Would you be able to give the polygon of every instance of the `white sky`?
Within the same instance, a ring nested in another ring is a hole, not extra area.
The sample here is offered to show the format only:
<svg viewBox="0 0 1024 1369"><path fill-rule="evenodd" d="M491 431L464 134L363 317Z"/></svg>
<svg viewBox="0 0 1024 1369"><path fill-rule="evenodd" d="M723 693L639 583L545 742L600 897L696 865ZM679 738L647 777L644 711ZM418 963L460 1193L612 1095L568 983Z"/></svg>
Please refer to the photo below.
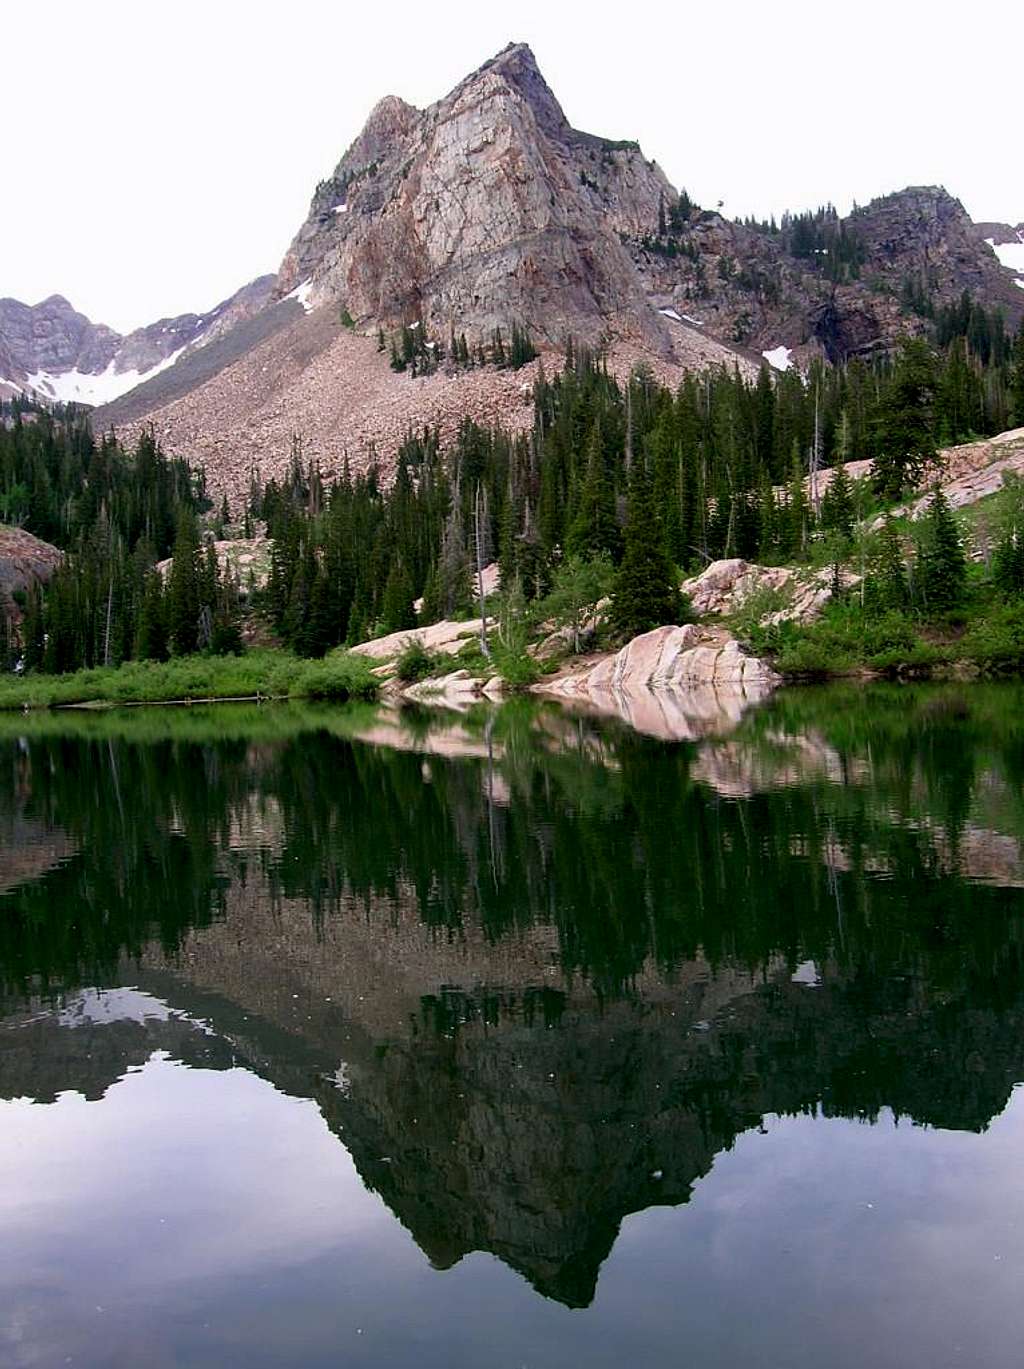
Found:
<svg viewBox="0 0 1024 1369"><path fill-rule="evenodd" d="M733 216L815 206L830 199L842 209L907 184L944 183L977 219L1024 220L1020 95L1024 55L1024 3L994 0L975 8L918 0L816 0L649 3L624 7L528 0L509 5L392 0L360 5L312 0L54 0L32 9L22 0L5 0L0 13L13 40L15 15L35 30L35 40L8 53L0 94L6 175L0 224L0 293L33 302L58 291L89 316L124 331L168 314L207 309L247 280L274 269L305 214L315 182L329 173L379 97L393 92L422 107L511 40L528 42L573 125L612 138L633 138L700 202Z"/></svg>

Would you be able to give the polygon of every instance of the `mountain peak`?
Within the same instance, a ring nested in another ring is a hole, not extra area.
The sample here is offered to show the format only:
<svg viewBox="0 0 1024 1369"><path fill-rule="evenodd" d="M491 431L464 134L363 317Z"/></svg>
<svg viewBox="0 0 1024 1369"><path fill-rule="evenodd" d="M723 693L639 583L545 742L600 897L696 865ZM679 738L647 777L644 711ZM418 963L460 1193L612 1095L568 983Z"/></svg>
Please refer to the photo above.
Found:
<svg viewBox="0 0 1024 1369"><path fill-rule="evenodd" d="M392 97L380 102L330 179L317 187L307 218L282 261L277 294L283 298L308 282L306 304L340 303L358 326L394 328L418 322L445 337L465 332L470 342L489 341L495 330L517 324L557 347L570 335L596 345L605 336L627 335L660 355L669 351L667 325L650 305L622 240L657 230L659 206L674 203L677 195L659 170L639 156L634 145L611 143L574 132L541 73L530 46L512 42L423 112Z"/></svg>
<svg viewBox="0 0 1024 1369"><path fill-rule="evenodd" d="M543 76L531 47L525 42L511 42L456 88L462 89L486 74L499 75L529 104L540 127L550 136L562 136L569 131L569 124L557 99Z"/></svg>

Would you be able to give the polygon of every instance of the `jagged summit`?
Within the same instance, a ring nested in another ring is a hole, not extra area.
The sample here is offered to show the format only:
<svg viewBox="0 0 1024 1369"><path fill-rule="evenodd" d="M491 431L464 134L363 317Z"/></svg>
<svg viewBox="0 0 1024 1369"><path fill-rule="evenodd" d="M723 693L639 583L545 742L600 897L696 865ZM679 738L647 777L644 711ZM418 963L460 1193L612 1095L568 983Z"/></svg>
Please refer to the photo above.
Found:
<svg viewBox="0 0 1024 1369"><path fill-rule="evenodd" d="M423 112L393 98L379 104L329 180L317 187L307 218L281 264L278 290L282 298L308 282L311 303L339 302L359 325L378 324L388 328L417 321L447 336L453 329L477 341L514 322L529 328L538 338L558 347L570 335L594 341L605 335L627 336L666 356L671 349L664 321L650 305L620 237L655 227L660 203L677 196L660 171L632 144L616 144L574 133L527 45L516 42L488 61Z"/></svg>
<svg viewBox="0 0 1024 1369"><path fill-rule="evenodd" d="M154 423L169 449L203 462L215 492L240 493L254 464L270 475L286 468L296 432L325 472L378 460L385 473L408 427L436 423L444 441L464 417L516 427L530 423L528 374L443 366L413 384L389 369L386 336L415 323L443 350L453 333L473 346L516 324L529 330L537 347L562 354L567 339L608 346L610 364L622 370L644 357L672 384L684 369L725 364L753 375L764 358L783 368L822 357L834 363L889 350L902 333L928 333L937 312L967 292L987 309L999 308L1012 329L1024 318L1024 227L972 223L961 203L941 185L917 185L877 198L844 218L831 208L773 223L735 222L693 203L635 143L574 130L526 43L515 41L423 110L392 94L380 100L332 171L314 190L308 214L284 256L277 277L253 283L212 313L159 321L125 339L91 324L58 295L31 309L14 301L0 301L0 397L31 385L41 395L101 404L97 425ZM380 329L385 335L384 356L374 344Z"/></svg>
<svg viewBox="0 0 1024 1369"><path fill-rule="evenodd" d="M553 137L563 136L570 131L569 123L557 99L541 73L533 51L526 43L512 42L466 81L472 81L486 71L502 76L531 107L538 124L547 135Z"/></svg>

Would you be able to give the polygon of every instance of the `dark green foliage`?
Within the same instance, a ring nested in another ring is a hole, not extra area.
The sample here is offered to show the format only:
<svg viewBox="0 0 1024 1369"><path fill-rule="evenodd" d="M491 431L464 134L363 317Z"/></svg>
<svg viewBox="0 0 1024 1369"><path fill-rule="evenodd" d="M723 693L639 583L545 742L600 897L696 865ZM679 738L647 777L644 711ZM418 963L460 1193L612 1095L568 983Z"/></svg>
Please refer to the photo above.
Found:
<svg viewBox="0 0 1024 1369"><path fill-rule="evenodd" d="M821 502L821 524L824 529L838 534L841 538L849 538L853 532L855 520L855 513L852 488L844 462L840 462L836 467Z"/></svg>
<svg viewBox="0 0 1024 1369"><path fill-rule="evenodd" d="M385 632L393 632L416 627L416 614L413 605L414 596L411 582L401 560L396 560L391 567L384 589L381 608L381 624Z"/></svg>
<svg viewBox="0 0 1024 1369"><path fill-rule="evenodd" d="M167 595L167 619L170 644L175 655L188 655L195 651L199 644L201 596L201 576L198 534L194 519L183 516L180 523L168 578Z"/></svg>
<svg viewBox="0 0 1024 1369"><path fill-rule="evenodd" d="M943 613L963 604L966 588L967 562L959 528L941 489L937 487L921 521L915 590L928 614Z"/></svg>
<svg viewBox="0 0 1024 1369"><path fill-rule="evenodd" d="M924 473L936 460L935 400L937 379L934 353L922 339L914 338L903 341L878 417L878 450L875 458L874 479L876 489L883 498L897 498L903 490L918 483Z"/></svg>
<svg viewBox="0 0 1024 1369"><path fill-rule="evenodd" d="M874 457L887 495L917 475L939 440L1006 428L1013 367L988 320L988 363L982 362L978 311L967 310L966 336L957 322L941 356L919 340L907 344L896 361L811 367L809 374L761 372L754 385L727 369L687 376L673 393L639 367L624 385L611 375L603 358L567 338L564 369L550 381L538 365L532 431L520 437L465 421L444 454L436 430L410 431L398 452L393 482L386 487L375 469L326 484L297 442L289 472L264 486L253 478L247 508L234 511L250 532L262 520L274 542L269 583L252 602L284 644L312 658L380 631L411 627L413 600L422 595L421 622L476 614L473 582L478 539L485 563L498 560L503 585L517 585L527 603L545 597L566 560L602 557L621 565L631 472L643 471L657 523L653 598L667 580L665 565L692 573L718 556L780 563L840 554L854 523L853 494L844 471L837 472L817 518L803 484L815 446L823 466ZM0 508L70 553L44 602L27 611L24 632L27 662L62 670L188 650L236 650L240 642L239 593L214 564L199 535L205 499L201 481L182 463L165 460L149 436L126 454L109 438L97 442L79 419L42 416L31 423L13 409L0 433ZM451 365L521 363L534 351L518 324L495 335L493 349L471 348L453 326L445 345ZM390 339L398 366L429 368L442 350L412 324ZM162 588L151 575L153 565L170 554L182 522L190 524L189 544ZM657 610L629 612L632 621L679 617L662 602ZM665 205L666 234L689 231L673 206ZM894 570L882 598L904 606ZM1008 549L995 557L1004 584L1012 582ZM858 490L858 519L876 511ZM634 610L638 588L632 548Z"/></svg>
<svg viewBox="0 0 1024 1369"><path fill-rule="evenodd" d="M678 585L678 577L666 551L661 520L655 503L652 484L645 470L638 466L631 482L622 561L617 573L611 598L610 619L614 631L625 640L662 625L688 621L690 613Z"/></svg>
<svg viewBox="0 0 1024 1369"><path fill-rule="evenodd" d="M884 611L893 610L903 611L909 606L910 600L909 584L902 546L897 528L891 519L886 518L878 537L875 553L867 577L865 587L865 601L872 609Z"/></svg>
<svg viewBox="0 0 1024 1369"><path fill-rule="evenodd" d="M570 650L576 654L580 651L588 621L596 615L598 602L609 594L614 584L614 571L610 560L604 555L588 560L571 556L559 564L554 573L554 582L550 593L543 602L541 610L544 617L552 619L556 626L568 632Z"/></svg>
<svg viewBox="0 0 1024 1369"><path fill-rule="evenodd" d="M1013 402L1014 421L1019 426L1024 426L1024 322L1022 322L1016 335L1013 346L1010 385Z"/></svg>
<svg viewBox="0 0 1024 1369"><path fill-rule="evenodd" d="M168 637L163 576L153 567L145 577L142 601L138 621L134 656L142 660L166 660L168 655Z"/></svg>
<svg viewBox="0 0 1024 1369"><path fill-rule="evenodd" d="M396 664L396 676L404 683L415 683L427 678L436 673L440 673L440 668L435 658L422 644L418 639L410 639L398 657Z"/></svg>

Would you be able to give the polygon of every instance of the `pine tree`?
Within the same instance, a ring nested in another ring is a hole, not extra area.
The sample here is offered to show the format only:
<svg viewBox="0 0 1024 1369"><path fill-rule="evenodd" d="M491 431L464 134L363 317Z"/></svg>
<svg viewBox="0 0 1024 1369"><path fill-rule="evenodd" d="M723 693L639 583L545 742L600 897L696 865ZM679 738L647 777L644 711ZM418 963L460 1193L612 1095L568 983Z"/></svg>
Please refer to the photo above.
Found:
<svg viewBox="0 0 1024 1369"><path fill-rule="evenodd" d="M163 661L168 658L168 638L166 622L164 580L160 572L154 566L146 575L138 621L134 653L138 659Z"/></svg>
<svg viewBox="0 0 1024 1369"><path fill-rule="evenodd" d="M662 527L655 503L651 481L641 462L635 464L630 491L625 529L623 558L616 575L611 599L610 622L619 636L628 639L662 625L688 621L689 611L678 586L676 574L664 546Z"/></svg>
<svg viewBox="0 0 1024 1369"><path fill-rule="evenodd" d="M194 517L184 513L180 520L167 586L167 620L170 644L175 655L186 655L196 651L198 643L200 602L200 572L198 539Z"/></svg>
<svg viewBox="0 0 1024 1369"><path fill-rule="evenodd" d="M941 488L937 486L922 521L917 568L917 587L927 613L941 613L958 607L963 601L966 590L967 563L959 528Z"/></svg>
<svg viewBox="0 0 1024 1369"><path fill-rule="evenodd" d="M552 590L544 602L544 612L552 618L557 626L569 631L571 650L579 654L583 633L589 620L594 617L599 601L607 596L614 582L614 570L608 557L601 556L590 560L570 557L560 563L554 573Z"/></svg>
<svg viewBox="0 0 1024 1369"><path fill-rule="evenodd" d="M1024 534L1020 529L1009 527L1004 532L997 545L994 558L993 579L1000 592L1009 597L1024 592Z"/></svg>
<svg viewBox="0 0 1024 1369"><path fill-rule="evenodd" d="M1024 592L1024 480L1012 475L1004 475L1004 487L999 496L1000 510L1000 529L994 557L993 578L997 587L1003 595L1010 596Z"/></svg>
<svg viewBox="0 0 1024 1369"><path fill-rule="evenodd" d="M873 608L883 611L892 610L905 610L909 604L910 596L905 561L898 531L892 519L887 516L879 533L876 550L871 563L865 586L865 597Z"/></svg>
<svg viewBox="0 0 1024 1369"><path fill-rule="evenodd" d="M821 524L826 530L834 532L847 539L852 536L855 520L852 488L844 462L840 462L834 469L821 503Z"/></svg>
<svg viewBox="0 0 1024 1369"><path fill-rule="evenodd" d="M396 558L393 562L384 588L381 609L382 624L386 632L396 632L416 627L416 614L413 605L413 590L409 577L401 560Z"/></svg>
<svg viewBox="0 0 1024 1369"><path fill-rule="evenodd" d="M42 667L45 642L45 630L41 588L34 581L27 590L25 607L21 627L24 666L26 670L38 670Z"/></svg>
<svg viewBox="0 0 1024 1369"><path fill-rule="evenodd" d="M878 448L874 463L873 475L876 491L884 498L897 498L903 489L917 484L926 470L937 461L934 412L936 384L935 359L927 343L918 337L903 341L879 413L877 439Z"/></svg>
<svg viewBox="0 0 1024 1369"><path fill-rule="evenodd" d="M809 542L812 513L807 496L804 470L798 451L794 445L786 491L786 500L781 519L783 534L779 541L783 557L801 559L805 556Z"/></svg>
<svg viewBox="0 0 1024 1369"><path fill-rule="evenodd" d="M1011 380L1010 385L1013 402L1014 422L1019 426L1024 426L1024 321L1022 321L1014 340L1011 365Z"/></svg>
<svg viewBox="0 0 1024 1369"><path fill-rule="evenodd" d="M621 534L616 516L615 499L603 452L600 429L595 425L591 431L586 470L579 496L576 514L566 536L566 552L568 556L585 559L606 555L615 561L621 548Z"/></svg>

